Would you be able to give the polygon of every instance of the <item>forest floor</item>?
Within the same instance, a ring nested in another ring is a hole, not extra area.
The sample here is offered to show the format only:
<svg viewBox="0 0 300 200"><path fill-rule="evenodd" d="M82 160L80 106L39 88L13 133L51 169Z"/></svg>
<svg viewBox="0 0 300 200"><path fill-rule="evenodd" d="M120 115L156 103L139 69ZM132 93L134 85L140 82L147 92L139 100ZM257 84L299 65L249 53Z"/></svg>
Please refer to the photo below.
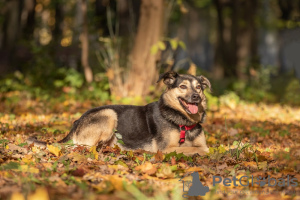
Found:
<svg viewBox="0 0 300 200"><path fill-rule="evenodd" d="M77 146L71 144L59 144L55 143L66 135L70 129L73 121L80 117L83 112L94 106L91 102L82 103L70 100L60 103L54 103L37 100L8 101L3 98L0 107L0 199L37 199L41 200L52 199L157 199L182 199L186 197L192 180L191 172L198 172L202 184L210 189L204 196L190 197L194 199L300 199L300 109L287 106L243 103L231 105L221 105L218 110L208 112L207 119L203 125L205 131L207 143L210 148L210 153L205 156L196 155L189 157L180 154L172 153L164 155L160 152L152 153L140 150L136 151L122 151L117 147L112 148L106 147L100 150L95 147ZM46 149L41 149L27 144L26 139L34 134L38 139L53 143Z"/></svg>

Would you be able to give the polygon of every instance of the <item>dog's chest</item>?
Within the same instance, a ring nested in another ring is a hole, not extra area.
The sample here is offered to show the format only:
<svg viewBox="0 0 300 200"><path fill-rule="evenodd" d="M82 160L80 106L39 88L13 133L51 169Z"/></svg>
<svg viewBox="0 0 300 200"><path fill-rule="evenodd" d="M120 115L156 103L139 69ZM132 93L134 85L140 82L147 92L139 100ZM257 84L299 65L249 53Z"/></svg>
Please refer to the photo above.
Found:
<svg viewBox="0 0 300 200"><path fill-rule="evenodd" d="M167 147L191 147L192 145L192 141L188 140L187 137L187 136L189 133L190 132L186 131L186 135L184 143L179 144L180 136L180 132L179 128L177 129L173 129L166 131L165 137L164 138L167 143L168 143Z"/></svg>

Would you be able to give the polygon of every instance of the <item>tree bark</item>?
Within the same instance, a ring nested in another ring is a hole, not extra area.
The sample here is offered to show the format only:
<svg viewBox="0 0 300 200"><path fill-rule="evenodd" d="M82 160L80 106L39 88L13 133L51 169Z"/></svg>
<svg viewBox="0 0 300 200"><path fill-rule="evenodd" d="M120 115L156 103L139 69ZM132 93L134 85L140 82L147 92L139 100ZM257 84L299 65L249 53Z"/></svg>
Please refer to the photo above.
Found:
<svg viewBox="0 0 300 200"><path fill-rule="evenodd" d="M20 24L20 1L18 0L12 0L7 3L7 5L6 18L4 23L4 27L5 33L4 31L3 45L4 43L3 47L8 51L12 50L15 44L16 40L18 36Z"/></svg>
<svg viewBox="0 0 300 200"><path fill-rule="evenodd" d="M35 25L35 9L36 1L34 0L27 0L23 2L23 8L21 16L21 25L24 30L24 34L23 38L24 38L27 40L29 40L33 38L33 36Z"/></svg>
<svg viewBox="0 0 300 200"><path fill-rule="evenodd" d="M11 65L11 64L13 60L12 57L14 54L16 42L20 35L21 31L22 31L20 27L21 7L21 1L19 0L9 0L11 1L6 1L4 5L5 7L6 8L1 8L4 15L4 19L1 36L2 41L0 42L1 46L0 51L0 73L3 74L14 70L16 68Z"/></svg>
<svg viewBox="0 0 300 200"><path fill-rule="evenodd" d="M142 96L146 95L149 91L150 86L154 83L157 77L156 56L151 54L150 50L153 45L158 42L161 35L162 26L163 8L163 0L142 0L140 11L140 15L137 32L135 40L133 49L130 56L131 64L131 68L129 72L127 83L128 96Z"/></svg>
<svg viewBox="0 0 300 200"><path fill-rule="evenodd" d="M214 77L218 79L222 79L224 75L224 69L223 67L224 63L222 55L225 53L224 50L225 42L223 37L224 33L223 11L223 8L219 0L214 0L215 8L216 6L217 16L217 38L215 58L215 64L213 69Z"/></svg>
<svg viewBox="0 0 300 200"><path fill-rule="evenodd" d="M82 22L83 22L82 27L82 33L80 38L81 40L81 49L82 47L81 56L81 63L83 67L84 71L85 78L88 83L92 82L93 80L93 74L91 68L90 68L88 59L89 57L89 49L88 34L88 30L87 11L87 0L81 0L81 4L82 14L83 19Z"/></svg>
<svg viewBox="0 0 300 200"><path fill-rule="evenodd" d="M244 72L248 70L250 66L250 68L252 68L256 67L255 64L257 64L257 31L255 23L255 18L257 10L257 6L258 2L257 0L252 0L250 1L244 1L244 5L240 5L239 7L244 7L248 9L244 10L240 10L239 17L242 22L243 26L239 27L238 32L238 36L237 41L238 45L237 54L237 64L236 62L238 77L240 78L244 78L245 76Z"/></svg>
<svg viewBox="0 0 300 200"><path fill-rule="evenodd" d="M256 56L256 43L256 34L255 15L257 8L257 0L246 1L232 0L227 1L217 0L213 0L217 11L218 21L218 38L216 46L215 64L214 71L216 78L228 77L232 77L243 78L245 74L244 73L249 65L255 60ZM230 14L226 16L223 11L226 8L231 10Z"/></svg>

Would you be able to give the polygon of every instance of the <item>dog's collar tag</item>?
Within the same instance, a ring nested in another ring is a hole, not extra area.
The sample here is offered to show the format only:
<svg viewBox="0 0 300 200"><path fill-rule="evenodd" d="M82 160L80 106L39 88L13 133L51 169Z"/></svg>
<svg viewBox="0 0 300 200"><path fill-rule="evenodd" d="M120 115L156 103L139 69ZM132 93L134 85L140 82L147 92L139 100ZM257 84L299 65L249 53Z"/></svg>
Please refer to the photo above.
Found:
<svg viewBox="0 0 300 200"><path fill-rule="evenodd" d="M196 124L189 126L179 125L180 129L180 137L179 144L181 144L185 142L185 135L186 131L193 129L196 125Z"/></svg>

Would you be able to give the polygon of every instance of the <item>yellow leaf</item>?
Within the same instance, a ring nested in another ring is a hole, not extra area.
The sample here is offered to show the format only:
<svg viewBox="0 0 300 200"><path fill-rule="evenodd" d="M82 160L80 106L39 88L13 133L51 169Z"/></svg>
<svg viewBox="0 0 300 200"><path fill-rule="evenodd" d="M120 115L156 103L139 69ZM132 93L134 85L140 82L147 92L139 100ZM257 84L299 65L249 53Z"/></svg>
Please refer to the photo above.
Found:
<svg viewBox="0 0 300 200"><path fill-rule="evenodd" d="M38 147L34 146L33 145L32 150L34 153L39 153L40 149Z"/></svg>
<svg viewBox="0 0 300 200"><path fill-rule="evenodd" d="M210 147L209 148L209 153L207 154L211 155L214 154L216 148Z"/></svg>
<svg viewBox="0 0 300 200"><path fill-rule="evenodd" d="M210 137L209 137L207 141L210 143L215 144L216 142L216 138L212 136Z"/></svg>
<svg viewBox="0 0 300 200"><path fill-rule="evenodd" d="M17 192L16 192L12 194L11 199L12 200L25 200L25 198L21 193Z"/></svg>
<svg viewBox="0 0 300 200"><path fill-rule="evenodd" d="M155 174L157 170L155 166L150 162L145 162L145 163L136 167L135 166L135 170L142 171L142 173L147 173L145 174L151 175Z"/></svg>
<svg viewBox="0 0 300 200"><path fill-rule="evenodd" d="M39 173L39 169L38 169L34 167L30 167L27 165L22 165L19 167L20 171L25 172L34 173L38 174Z"/></svg>
<svg viewBox="0 0 300 200"><path fill-rule="evenodd" d="M263 170L267 170L267 161L263 161L265 162L259 162L258 164L258 168Z"/></svg>
<svg viewBox="0 0 300 200"><path fill-rule="evenodd" d="M92 146L89 151L93 154L95 159L98 160L99 155L96 149L96 146Z"/></svg>
<svg viewBox="0 0 300 200"><path fill-rule="evenodd" d="M59 148L52 145L47 145L48 150L52 153L57 156L60 156L62 154L60 149Z"/></svg>
<svg viewBox="0 0 300 200"><path fill-rule="evenodd" d="M47 169L51 169L52 168L52 164L50 163L40 163Z"/></svg>
<svg viewBox="0 0 300 200"><path fill-rule="evenodd" d="M5 148L8 149L9 149L9 146L7 144Z"/></svg>
<svg viewBox="0 0 300 200"><path fill-rule="evenodd" d="M28 198L26 199L31 200L50 200L47 190L44 188L38 188L35 192L35 193L28 195Z"/></svg>
<svg viewBox="0 0 300 200"><path fill-rule="evenodd" d="M18 168L23 172L27 172L28 168L28 165L22 165Z"/></svg>
<svg viewBox="0 0 300 200"><path fill-rule="evenodd" d="M253 161L249 161L251 162L243 162L243 164L244 166L252 168L257 169L257 163Z"/></svg>
<svg viewBox="0 0 300 200"><path fill-rule="evenodd" d="M77 153L73 152L69 154L68 153L67 157L73 160L73 161L78 163L78 164L86 161L87 159L84 155Z"/></svg>
<svg viewBox="0 0 300 200"><path fill-rule="evenodd" d="M108 175L108 180L112 183L113 187L117 190L123 190L123 179L121 178L117 175L110 175L109 177Z"/></svg>
<svg viewBox="0 0 300 200"><path fill-rule="evenodd" d="M32 156L33 155L25 155L22 159L23 162L27 164L31 163L32 161L33 163Z"/></svg>
<svg viewBox="0 0 300 200"><path fill-rule="evenodd" d="M225 153L226 151L226 150L223 145L220 145L218 148L219 153Z"/></svg>
<svg viewBox="0 0 300 200"><path fill-rule="evenodd" d="M98 192L103 193L107 193L111 192L115 189L111 182L110 182L107 180L103 181L102 180L99 184L95 185L94 184L91 186L98 190Z"/></svg>
<svg viewBox="0 0 300 200"><path fill-rule="evenodd" d="M192 172L197 171L198 172L203 171L203 168L199 167L191 167L186 170L188 172Z"/></svg>

